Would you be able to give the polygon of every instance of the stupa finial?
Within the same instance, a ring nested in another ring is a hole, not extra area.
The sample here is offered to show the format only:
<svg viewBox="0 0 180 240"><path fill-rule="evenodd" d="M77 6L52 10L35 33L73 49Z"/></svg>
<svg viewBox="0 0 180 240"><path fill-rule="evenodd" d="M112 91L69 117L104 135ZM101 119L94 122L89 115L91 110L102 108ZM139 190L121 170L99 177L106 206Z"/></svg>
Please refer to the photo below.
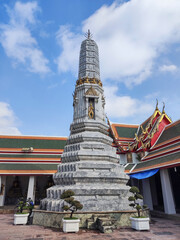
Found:
<svg viewBox="0 0 180 240"><path fill-rule="evenodd" d="M87 30L89 31L85 33L85 37L88 39L91 39L93 35L91 33L89 29Z"/></svg>

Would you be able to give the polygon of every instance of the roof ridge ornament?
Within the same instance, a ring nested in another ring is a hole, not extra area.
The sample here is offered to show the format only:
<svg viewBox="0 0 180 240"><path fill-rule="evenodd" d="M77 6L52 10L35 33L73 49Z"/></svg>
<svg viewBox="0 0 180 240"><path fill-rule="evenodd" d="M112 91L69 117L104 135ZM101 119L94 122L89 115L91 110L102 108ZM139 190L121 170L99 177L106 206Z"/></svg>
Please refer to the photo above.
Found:
<svg viewBox="0 0 180 240"><path fill-rule="evenodd" d="M93 36L88 28L88 32L85 33L85 37L88 39L92 39L92 35Z"/></svg>
<svg viewBox="0 0 180 240"><path fill-rule="evenodd" d="M164 111L165 107L165 103L163 101L163 106L162 113L165 114L165 109Z"/></svg>
<svg viewBox="0 0 180 240"><path fill-rule="evenodd" d="M160 110L158 108L158 99L156 99L156 110Z"/></svg>

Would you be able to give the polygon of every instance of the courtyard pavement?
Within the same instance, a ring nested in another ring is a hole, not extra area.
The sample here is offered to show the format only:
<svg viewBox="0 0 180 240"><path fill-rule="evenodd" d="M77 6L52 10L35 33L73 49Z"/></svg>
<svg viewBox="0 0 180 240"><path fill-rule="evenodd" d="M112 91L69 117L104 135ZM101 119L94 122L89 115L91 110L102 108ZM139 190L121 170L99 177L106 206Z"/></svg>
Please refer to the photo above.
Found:
<svg viewBox="0 0 180 240"><path fill-rule="evenodd" d="M13 225L13 214L0 214L0 240L49 240L105 240L152 240L169 240L180 239L180 220L169 220L161 218L152 218L152 222L150 225L150 231L136 231L129 228L123 228L116 230L110 234L104 234L97 231L84 230L80 230L79 233L63 233L61 229L57 229L45 228L40 226L34 225Z"/></svg>

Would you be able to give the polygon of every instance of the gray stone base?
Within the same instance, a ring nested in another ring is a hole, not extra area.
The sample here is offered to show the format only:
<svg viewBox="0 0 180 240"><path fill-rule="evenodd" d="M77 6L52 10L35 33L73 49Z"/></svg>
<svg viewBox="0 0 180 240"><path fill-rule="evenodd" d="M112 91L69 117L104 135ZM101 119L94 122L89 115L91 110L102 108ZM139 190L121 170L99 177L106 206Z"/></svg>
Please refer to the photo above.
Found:
<svg viewBox="0 0 180 240"><path fill-rule="evenodd" d="M62 212L63 210L64 202L61 198L62 193L67 190L72 190L75 194L75 199L81 202L84 212L95 211L99 212L108 211L115 211L132 210L129 206L128 198L130 194L129 191L130 187L126 185L129 178L124 172L124 168L118 164L110 162L102 161L98 162L94 161L86 161L82 162L81 161L73 163L64 163L58 166L58 172L54 174L54 179L55 185L47 189L47 197L41 201L40 208L42 210L53 211L57 211Z"/></svg>
<svg viewBox="0 0 180 240"><path fill-rule="evenodd" d="M136 212L134 211L115 211L111 212L78 212L74 214L74 217L78 217L80 220L80 228L87 228L87 220L93 217L93 216L97 216L98 217L105 214L110 216L115 219L115 224L117 228L122 227L130 227L130 216L134 216ZM71 216L70 215L70 213L49 211L39 210L33 210L33 223L34 225L38 225L46 227L58 228L62 228L62 218Z"/></svg>

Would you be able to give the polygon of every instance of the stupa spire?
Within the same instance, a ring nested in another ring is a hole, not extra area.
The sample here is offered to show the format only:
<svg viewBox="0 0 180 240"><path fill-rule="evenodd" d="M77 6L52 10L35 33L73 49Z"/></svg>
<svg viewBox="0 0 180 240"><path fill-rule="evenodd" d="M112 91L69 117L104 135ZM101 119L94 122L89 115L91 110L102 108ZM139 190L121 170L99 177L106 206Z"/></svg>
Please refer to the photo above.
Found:
<svg viewBox="0 0 180 240"><path fill-rule="evenodd" d="M88 31L85 35L86 39L82 42L81 47L79 61L79 73L78 75L79 79L88 78L95 78L100 80L99 57L98 48L98 47L95 41L93 40L92 39L92 35L90 31L89 29Z"/></svg>

